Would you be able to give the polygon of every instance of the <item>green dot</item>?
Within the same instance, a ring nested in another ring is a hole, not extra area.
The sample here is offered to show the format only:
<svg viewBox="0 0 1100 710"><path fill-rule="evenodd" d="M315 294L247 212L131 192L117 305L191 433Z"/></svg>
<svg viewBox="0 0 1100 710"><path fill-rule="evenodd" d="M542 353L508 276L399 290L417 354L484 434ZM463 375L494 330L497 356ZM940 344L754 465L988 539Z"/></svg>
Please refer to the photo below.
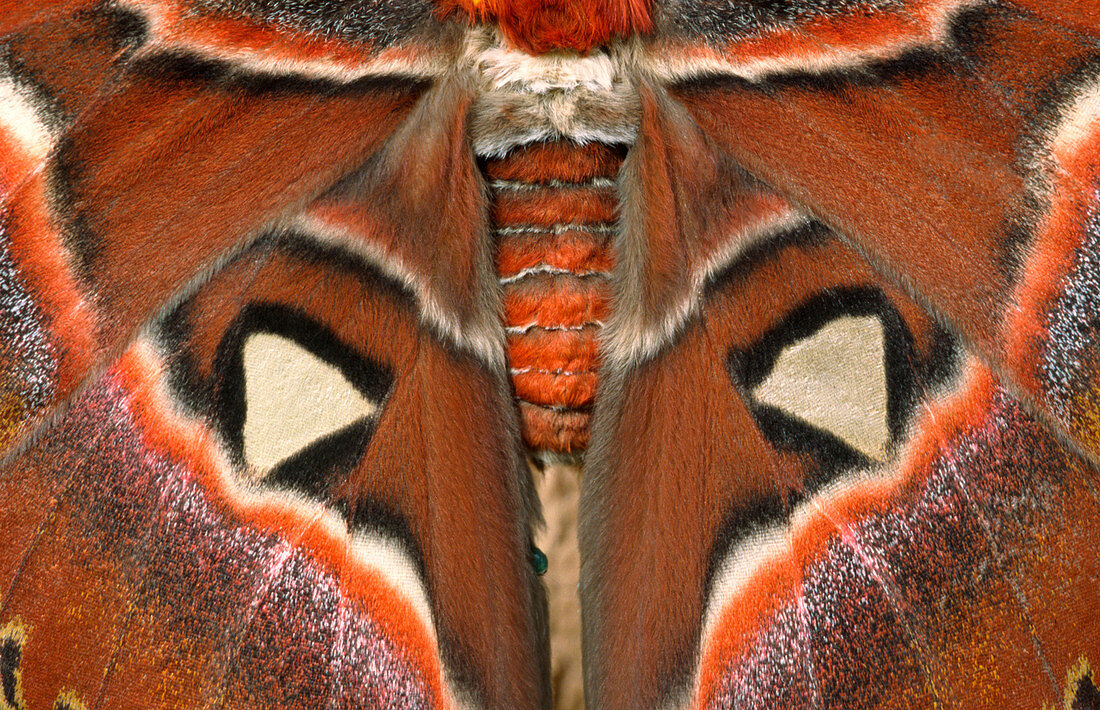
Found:
<svg viewBox="0 0 1100 710"><path fill-rule="evenodd" d="M532 562L536 573L540 576L544 575L547 571L548 567L548 557L538 548L532 545Z"/></svg>

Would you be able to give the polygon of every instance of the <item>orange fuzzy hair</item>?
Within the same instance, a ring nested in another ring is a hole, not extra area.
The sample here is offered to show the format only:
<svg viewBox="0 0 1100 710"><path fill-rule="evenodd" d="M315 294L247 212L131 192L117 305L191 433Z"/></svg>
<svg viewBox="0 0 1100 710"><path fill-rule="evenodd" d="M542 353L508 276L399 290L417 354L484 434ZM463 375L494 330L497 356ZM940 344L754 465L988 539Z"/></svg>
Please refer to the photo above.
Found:
<svg viewBox="0 0 1100 710"><path fill-rule="evenodd" d="M652 29L649 0L438 0L442 13L448 15L457 10L463 11L472 21L496 24L513 45L532 54L540 54L559 49L570 49L583 53L607 43L613 38L648 32Z"/></svg>

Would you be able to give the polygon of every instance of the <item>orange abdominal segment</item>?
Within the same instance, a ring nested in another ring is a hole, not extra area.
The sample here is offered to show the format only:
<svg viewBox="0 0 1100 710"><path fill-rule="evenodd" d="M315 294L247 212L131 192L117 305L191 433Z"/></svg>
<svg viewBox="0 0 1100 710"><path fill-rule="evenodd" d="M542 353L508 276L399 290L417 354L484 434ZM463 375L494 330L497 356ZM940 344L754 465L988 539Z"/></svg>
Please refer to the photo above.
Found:
<svg viewBox="0 0 1100 710"><path fill-rule="evenodd" d="M490 186L492 217L496 248L496 266L503 290L508 365L521 416L524 441L531 448L566 453L583 451L588 445L590 412L597 384L598 336L611 308L610 272L614 263L613 246L618 197L615 180L625 155L624 147L561 141L531 144L516 149L501 159L487 161L482 167Z"/></svg>

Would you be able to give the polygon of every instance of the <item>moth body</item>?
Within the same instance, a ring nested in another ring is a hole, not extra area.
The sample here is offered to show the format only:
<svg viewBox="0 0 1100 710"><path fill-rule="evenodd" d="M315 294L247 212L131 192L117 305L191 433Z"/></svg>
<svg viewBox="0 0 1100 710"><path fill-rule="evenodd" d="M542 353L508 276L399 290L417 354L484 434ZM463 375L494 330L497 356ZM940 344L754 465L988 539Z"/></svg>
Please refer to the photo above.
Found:
<svg viewBox="0 0 1100 710"><path fill-rule="evenodd" d="M622 146L557 141L527 144L512 151L504 158L486 161L483 168L490 188L492 225L497 270L503 294L507 363L520 412L525 443L532 448L569 452L587 447L590 411L595 395L598 359L598 335L611 307L610 275L614 259L612 252L618 197L615 181L625 150Z"/></svg>
<svg viewBox="0 0 1100 710"><path fill-rule="evenodd" d="M507 364L519 410L524 441L531 449L567 453L582 451L588 446L590 414L597 383L599 334L612 308L611 281L619 204L618 174L637 130L638 98L626 70L621 46L584 55L566 51L537 57L511 47L496 35L477 28L471 32L468 45L479 93L471 118L472 139L489 191L489 210L496 269L502 291Z"/></svg>

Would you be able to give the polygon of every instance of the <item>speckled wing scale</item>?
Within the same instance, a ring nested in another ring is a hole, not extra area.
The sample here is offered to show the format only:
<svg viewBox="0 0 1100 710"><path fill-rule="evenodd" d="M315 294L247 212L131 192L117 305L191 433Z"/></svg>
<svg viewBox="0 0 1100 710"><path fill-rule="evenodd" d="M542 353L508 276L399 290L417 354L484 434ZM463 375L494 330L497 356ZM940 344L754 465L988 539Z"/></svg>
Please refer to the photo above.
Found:
<svg viewBox="0 0 1100 710"><path fill-rule="evenodd" d="M102 0L0 0L0 706L0 710L124 708L533 708L551 706L546 604L531 536L541 517L525 455L583 464L579 534L585 689L589 708L1007 708L1100 709L1100 556L1100 18L1096 0Z"/></svg>

